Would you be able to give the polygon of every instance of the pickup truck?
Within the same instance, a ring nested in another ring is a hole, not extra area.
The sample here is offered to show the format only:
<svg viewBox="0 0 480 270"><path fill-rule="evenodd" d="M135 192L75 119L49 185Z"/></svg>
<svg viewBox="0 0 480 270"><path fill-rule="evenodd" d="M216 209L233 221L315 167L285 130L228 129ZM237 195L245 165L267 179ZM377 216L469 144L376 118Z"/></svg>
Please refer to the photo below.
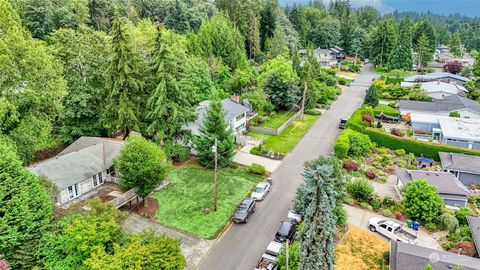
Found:
<svg viewBox="0 0 480 270"><path fill-rule="evenodd" d="M264 254L262 256L258 261L255 270L277 270L278 268L275 263L276 260L281 249L283 245L284 244L275 241L271 241L267 247Z"/></svg>
<svg viewBox="0 0 480 270"><path fill-rule="evenodd" d="M369 219L369 227L370 231L379 233L392 240L405 243L413 244L415 245L417 241L417 237L414 235L402 229L401 225L393 221L382 219L378 217L373 217Z"/></svg>

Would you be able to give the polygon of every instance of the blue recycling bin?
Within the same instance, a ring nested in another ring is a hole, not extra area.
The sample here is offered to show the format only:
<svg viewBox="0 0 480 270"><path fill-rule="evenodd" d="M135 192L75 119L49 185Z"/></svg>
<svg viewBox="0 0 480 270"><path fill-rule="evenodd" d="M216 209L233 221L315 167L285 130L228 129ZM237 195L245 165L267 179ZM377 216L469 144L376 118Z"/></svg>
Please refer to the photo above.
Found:
<svg viewBox="0 0 480 270"><path fill-rule="evenodd" d="M419 225L421 224L417 223L419 222L413 221L412 225L412 229L416 231L420 230L419 229Z"/></svg>

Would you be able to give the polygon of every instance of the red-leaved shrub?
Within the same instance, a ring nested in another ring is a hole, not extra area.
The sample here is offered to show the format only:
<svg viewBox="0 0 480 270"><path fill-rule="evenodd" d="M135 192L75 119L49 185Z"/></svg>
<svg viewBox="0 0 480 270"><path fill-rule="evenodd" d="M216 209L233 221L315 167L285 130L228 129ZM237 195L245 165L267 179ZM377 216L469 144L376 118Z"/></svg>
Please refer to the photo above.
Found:
<svg viewBox="0 0 480 270"><path fill-rule="evenodd" d="M366 177L371 180L373 180L377 177L375 173L371 170L368 170L366 173Z"/></svg>
<svg viewBox="0 0 480 270"><path fill-rule="evenodd" d="M352 160L344 160L343 164L343 168L347 170L348 171L354 171L358 170L359 166L360 165L356 162Z"/></svg>
<svg viewBox="0 0 480 270"><path fill-rule="evenodd" d="M423 130L417 129L418 130L414 130L414 134L425 134L427 133Z"/></svg>
<svg viewBox="0 0 480 270"><path fill-rule="evenodd" d="M474 256L477 254L477 251L473 243L471 242L459 242L456 246L450 249L449 252L473 257Z"/></svg>
<svg viewBox="0 0 480 270"><path fill-rule="evenodd" d="M395 212L395 214L394 214L396 218L397 219L401 219L403 216L404 215L400 212Z"/></svg>
<svg viewBox="0 0 480 270"><path fill-rule="evenodd" d="M391 134L392 134L398 137L402 137L403 135L400 130L396 128L393 128L390 130Z"/></svg>
<svg viewBox="0 0 480 270"><path fill-rule="evenodd" d="M370 126L373 120L372 116L369 114L363 114L362 116L362 120L366 122L367 122Z"/></svg>

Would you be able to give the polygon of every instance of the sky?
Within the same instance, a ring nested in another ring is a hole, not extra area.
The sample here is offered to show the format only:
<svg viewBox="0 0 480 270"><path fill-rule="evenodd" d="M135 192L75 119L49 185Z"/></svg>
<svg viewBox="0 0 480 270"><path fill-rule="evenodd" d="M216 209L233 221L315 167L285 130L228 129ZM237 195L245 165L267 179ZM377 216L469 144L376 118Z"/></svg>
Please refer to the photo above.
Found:
<svg viewBox="0 0 480 270"><path fill-rule="evenodd" d="M466 16L473 17L480 17L480 0L349 0L354 8L368 5L373 6L383 14L393 12L394 10L403 11L410 11L425 12L429 11L433 13L447 15L453 13L459 13ZM283 5L293 5L293 3L307 3L311 0L278 0ZM328 4L331 0L322 0Z"/></svg>

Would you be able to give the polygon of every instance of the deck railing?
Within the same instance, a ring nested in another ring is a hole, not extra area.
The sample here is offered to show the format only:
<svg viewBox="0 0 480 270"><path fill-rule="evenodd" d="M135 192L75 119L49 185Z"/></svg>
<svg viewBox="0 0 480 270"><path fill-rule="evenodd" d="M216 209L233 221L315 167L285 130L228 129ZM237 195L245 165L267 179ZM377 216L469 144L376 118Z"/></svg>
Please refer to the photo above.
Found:
<svg viewBox="0 0 480 270"><path fill-rule="evenodd" d="M130 189L118 197L112 200L111 201L116 208L119 208L130 201L135 197L137 196L136 191L136 189Z"/></svg>

